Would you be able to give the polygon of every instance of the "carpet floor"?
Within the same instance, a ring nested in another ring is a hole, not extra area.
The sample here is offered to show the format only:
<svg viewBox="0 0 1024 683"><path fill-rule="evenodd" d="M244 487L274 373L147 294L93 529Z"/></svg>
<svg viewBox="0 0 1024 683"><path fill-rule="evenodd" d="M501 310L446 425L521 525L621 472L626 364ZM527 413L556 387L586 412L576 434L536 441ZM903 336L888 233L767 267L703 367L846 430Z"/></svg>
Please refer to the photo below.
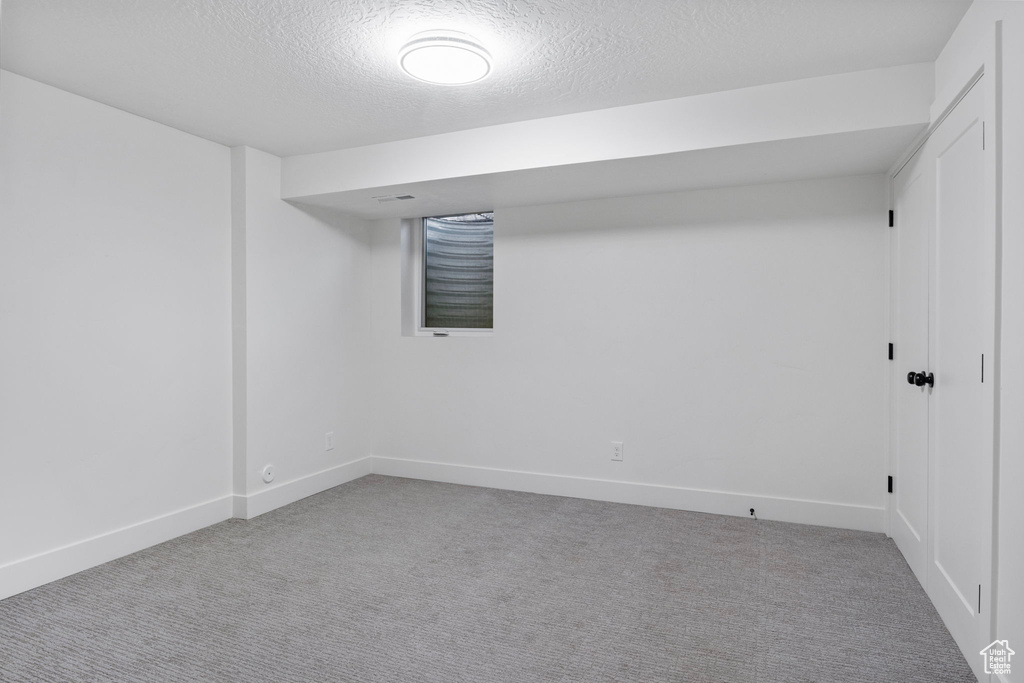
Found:
<svg viewBox="0 0 1024 683"><path fill-rule="evenodd" d="M0 602L0 681L195 681L512 682L776 682L801 681L937 683L974 680L968 665L892 541L878 534L462 486L370 475L248 521L230 520Z"/></svg>

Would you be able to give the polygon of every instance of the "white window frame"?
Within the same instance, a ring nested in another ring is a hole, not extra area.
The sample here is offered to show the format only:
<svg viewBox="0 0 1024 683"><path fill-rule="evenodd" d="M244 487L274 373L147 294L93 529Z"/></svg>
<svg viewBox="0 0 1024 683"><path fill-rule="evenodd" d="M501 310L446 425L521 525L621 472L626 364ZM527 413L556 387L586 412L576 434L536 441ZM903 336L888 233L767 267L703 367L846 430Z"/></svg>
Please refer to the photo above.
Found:
<svg viewBox="0 0 1024 683"><path fill-rule="evenodd" d="M425 318L425 240L424 219L430 216L402 220L401 227L402 273L402 336L439 338L462 337L490 337L494 335L494 327L488 329L478 328L430 328L423 325ZM446 215L458 215L454 213Z"/></svg>

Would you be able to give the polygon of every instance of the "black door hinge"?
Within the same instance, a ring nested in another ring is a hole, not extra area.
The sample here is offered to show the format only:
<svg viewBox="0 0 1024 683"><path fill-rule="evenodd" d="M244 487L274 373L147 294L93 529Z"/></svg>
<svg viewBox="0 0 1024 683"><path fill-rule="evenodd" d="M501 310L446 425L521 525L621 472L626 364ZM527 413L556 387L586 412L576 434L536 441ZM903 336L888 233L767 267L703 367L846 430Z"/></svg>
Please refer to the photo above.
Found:
<svg viewBox="0 0 1024 683"><path fill-rule="evenodd" d="M894 344L890 342L888 345L888 360L893 360L894 358Z"/></svg>
<svg viewBox="0 0 1024 683"><path fill-rule="evenodd" d="M889 213L889 221L888 225L890 228L894 227L894 210L890 209L888 213Z"/></svg>
<svg viewBox="0 0 1024 683"><path fill-rule="evenodd" d="M893 478L892 476L888 476L888 484L887 489L890 494L893 492Z"/></svg>

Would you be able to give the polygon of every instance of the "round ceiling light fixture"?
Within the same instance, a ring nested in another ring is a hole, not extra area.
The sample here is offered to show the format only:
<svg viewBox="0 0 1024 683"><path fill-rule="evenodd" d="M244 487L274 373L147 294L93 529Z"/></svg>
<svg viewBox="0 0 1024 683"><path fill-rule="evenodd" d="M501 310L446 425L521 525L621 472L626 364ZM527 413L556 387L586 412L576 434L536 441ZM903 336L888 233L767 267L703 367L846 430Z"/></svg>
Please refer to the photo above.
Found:
<svg viewBox="0 0 1024 683"><path fill-rule="evenodd" d="M478 81L489 75L491 68L491 57L487 50L472 37L466 34L454 31L429 31L414 35L399 51L399 63L403 70L414 78L430 83L444 85L464 85Z"/></svg>

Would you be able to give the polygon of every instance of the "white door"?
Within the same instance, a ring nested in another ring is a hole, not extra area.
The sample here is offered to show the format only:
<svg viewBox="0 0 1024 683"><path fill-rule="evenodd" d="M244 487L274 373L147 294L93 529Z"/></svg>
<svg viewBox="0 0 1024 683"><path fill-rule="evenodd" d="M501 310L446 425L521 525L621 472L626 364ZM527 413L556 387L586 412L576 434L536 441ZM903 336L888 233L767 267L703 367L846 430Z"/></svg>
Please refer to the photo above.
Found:
<svg viewBox="0 0 1024 683"><path fill-rule="evenodd" d="M893 496L890 502L890 532L979 679L983 677L979 650L993 640L990 624L993 516L993 411L992 358L995 324L996 252L993 207L994 166L984 147L985 78L980 79L932 133L925 145L894 179L896 230L894 237L894 357Z"/></svg>
<svg viewBox="0 0 1024 683"><path fill-rule="evenodd" d="M906 381L908 373L911 377L928 369L928 325L930 233L934 222L934 163L923 147L894 179L895 213L894 251L895 275L893 280L894 294L893 359L896 373L893 398L894 422L893 494L890 503L890 534L923 586L927 583L928 502L928 404L925 387Z"/></svg>
<svg viewBox="0 0 1024 683"><path fill-rule="evenodd" d="M986 153L983 148L984 78L964 98L929 138L935 161L936 213L933 237L929 316L930 368L934 374L934 388L929 388L930 458L929 561L927 591L954 638L967 652L971 666L981 665L978 650L988 644L990 616L983 607L990 587L993 520L993 439L991 361L994 332L995 252L994 235L986 210ZM983 376L983 357L989 360L988 377Z"/></svg>

